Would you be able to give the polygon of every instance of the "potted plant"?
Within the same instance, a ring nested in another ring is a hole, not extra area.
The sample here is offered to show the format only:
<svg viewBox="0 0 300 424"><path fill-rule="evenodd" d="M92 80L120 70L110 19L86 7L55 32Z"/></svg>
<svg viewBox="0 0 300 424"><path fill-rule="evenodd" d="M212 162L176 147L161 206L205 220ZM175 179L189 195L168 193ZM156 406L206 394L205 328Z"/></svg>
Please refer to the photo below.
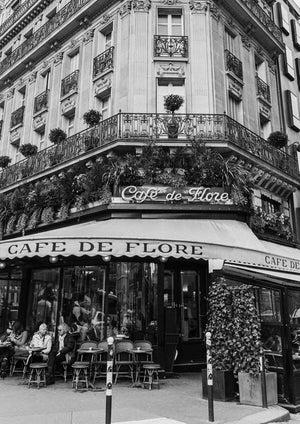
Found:
<svg viewBox="0 0 300 424"><path fill-rule="evenodd" d="M2 168L6 168L8 166L12 159L8 156L2 155L4 156L0 156L0 167Z"/></svg>
<svg viewBox="0 0 300 424"><path fill-rule="evenodd" d="M257 311L253 289L248 285L231 282L227 284L220 279L216 279L212 284L209 291L209 306L208 325L207 329L212 333L212 355L214 374L214 385L216 389L223 388L227 389L232 385L232 380L225 380L218 384L218 371L229 371L233 373L233 378L237 381L238 378L240 402L246 404L262 406L262 398L260 364L261 334L260 319ZM276 373L271 373L267 372L266 377L268 404L272 404L277 403L277 384ZM226 400L230 394L226 394L222 400Z"/></svg>
<svg viewBox="0 0 300 424"><path fill-rule="evenodd" d="M182 105L184 101L183 97L179 95L170 94L164 98L164 106L167 112L171 112L172 116L171 120L168 123L168 134L169 138L176 138L178 137L178 133L179 123L176 121L175 116L175 111L179 109Z"/></svg>
<svg viewBox="0 0 300 424"><path fill-rule="evenodd" d="M24 144L19 147L19 151L23 156L28 157L32 156L36 154L38 150L38 147L30 143L26 143L28 144Z"/></svg>
<svg viewBox="0 0 300 424"><path fill-rule="evenodd" d="M101 113L96 110L92 109L90 109L90 110L85 113L84 112L83 118L85 123L90 127L92 127L98 125L102 116Z"/></svg>
<svg viewBox="0 0 300 424"><path fill-rule="evenodd" d="M57 144L61 142L67 138L67 134L61 129L59 128L55 128L50 130L49 137L50 142L54 144Z"/></svg>
<svg viewBox="0 0 300 424"><path fill-rule="evenodd" d="M280 131L275 131L270 134L267 140L267 141L275 147L278 148L282 148L286 146L288 141L288 135Z"/></svg>

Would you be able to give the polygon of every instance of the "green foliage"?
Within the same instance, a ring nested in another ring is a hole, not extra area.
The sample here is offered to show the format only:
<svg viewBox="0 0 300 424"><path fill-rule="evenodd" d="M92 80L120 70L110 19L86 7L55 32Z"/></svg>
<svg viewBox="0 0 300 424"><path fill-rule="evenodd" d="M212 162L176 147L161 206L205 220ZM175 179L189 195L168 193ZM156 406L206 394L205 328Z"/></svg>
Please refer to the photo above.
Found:
<svg viewBox="0 0 300 424"><path fill-rule="evenodd" d="M2 168L6 168L8 166L12 159L8 156L2 155L4 156L0 156L0 167Z"/></svg>
<svg viewBox="0 0 300 424"><path fill-rule="evenodd" d="M19 147L19 151L23 156L27 157L32 156L36 154L38 150L38 147L35 145L30 144L32 143L26 143L28 144L24 144Z"/></svg>
<svg viewBox="0 0 300 424"><path fill-rule="evenodd" d="M96 110L92 109L91 108L88 112L84 113L83 117L84 121L87 125L91 127L99 124L100 121L102 116L100 112Z"/></svg>
<svg viewBox="0 0 300 424"><path fill-rule="evenodd" d="M288 141L288 137L287 134L283 133L280 131L275 131L270 134L267 140L267 141L275 147L278 148L282 148L286 146Z"/></svg>
<svg viewBox="0 0 300 424"><path fill-rule="evenodd" d="M232 370L235 376L241 371L256 375L259 373L259 360L261 333L260 320L255 305L255 300L252 288L244 284L238 285L227 285L218 281L214 281L211 286L209 292L209 307L207 331L212 332L212 352L213 368L223 370Z"/></svg>
<svg viewBox="0 0 300 424"><path fill-rule="evenodd" d="M49 139L51 143L56 144L61 142L67 138L67 135L62 129L58 128L53 128L55 129L51 129L49 135Z"/></svg>
<svg viewBox="0 0 300 424"><path fill-rule="evenodd" d="M164 98L164 106L166 110L171 112L173 114L174 112L180 108L184 101L184 100L181 96L172 94L168 95Z"/></svg>

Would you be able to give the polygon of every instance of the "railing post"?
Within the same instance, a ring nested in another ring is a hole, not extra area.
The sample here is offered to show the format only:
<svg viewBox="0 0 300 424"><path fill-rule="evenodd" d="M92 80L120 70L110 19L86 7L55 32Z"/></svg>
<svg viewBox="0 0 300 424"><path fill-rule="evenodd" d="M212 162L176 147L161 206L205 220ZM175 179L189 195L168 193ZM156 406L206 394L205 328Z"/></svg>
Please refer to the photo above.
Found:
<svg viewBox="0 0 300 424"><path fill-rule="evenodd" d="M211 422L215 421L214 420L213 397L213 369L212 365L211 348L211 333L207 331L206 335L207 365L207 383L208 405L208 420Z"/></svg>
<svg viewBox="0 0 300 424"><path fill-rule="evenodd" d="M262 346L260 349L260 365L261 381L262 399L262 407L264 408L268 408L267 401L266 379L265 370L264 351L263 347Z"/></svg>
<svg viewBox="0 0 300 424"><path fill-rule="evenodd" d="M113 337L108 337L107 342L108 346L107 359L107 363L106 384L106 419L105 424L111 424L111 420L112 400L112 389L113 367L113 362L114 348L113 343L114 345L114 341Z"/></svg>

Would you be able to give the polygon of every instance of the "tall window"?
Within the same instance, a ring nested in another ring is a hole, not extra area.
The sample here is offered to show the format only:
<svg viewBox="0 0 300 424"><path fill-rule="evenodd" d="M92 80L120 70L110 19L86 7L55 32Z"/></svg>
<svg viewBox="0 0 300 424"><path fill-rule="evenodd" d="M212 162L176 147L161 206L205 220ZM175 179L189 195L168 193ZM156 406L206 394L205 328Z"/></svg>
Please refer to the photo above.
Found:
<svg viewBox="0 0 300 424"><path fill-rule="evenodd" d="M70 74L75 71L79 69L79 50L73 53L75 54L70 55L70 70L69 72Z"/></svg>
<svg viewBox="0 0 300 424"><path fill-rule="evenodd" d="M67 119L67 135L68 137L72 135L73 133L74 135L74 117L72 117Z"/></svg>
<svg viewBox="0 0 300 424"><path fill-rule="evenodd" d="M256 75L263 81L267 83L267 75L266 66L266 62L264 61L259 57L255 55L255 65Z"/></svg>
<svg viewBox="0 0 300 424"><path fill-rule="evenodd" d="M228 98L228 115L233 119L239 122L242 122L242 102L237 100L233 97L229 95Z"/></svg>
<svg viewBox="0 0 300 424"><path fill-rule="evenodd" d="M179 95L185 99L185 88L184 81L181 79L175 80L177 79L159 79L157 87L157 113L166 113L164 106L164 99L167 95L171 94L175 94ZM176 113L186 113L186 104L185 100L183 104L180 108Z"/></svg>
<svg viewBox="0 0 300 424"><path fill-rule="evenodd" d="M225 32L224 43L225 50L228 50L235 55L236 55L237 51L237 42L236 35L233 33L227 28L225 28Z"/></svg>
<svg viewBox="0 0 300 424"><path fill-rule="evenodd" d="M179 9L171 9L169 10L159 9L158 14L158 35L180 36L183 35L183 28L182 11Z"/></svg>
<svg viewBox="0 0 300 424"><path fill-rule="evenodd" d="M100 103L99 108L100 108L100 112L102 115L102 119L107 119L110 115L110 104L111 100L110 96L109 96L102 99L100 99Z"/></svg>

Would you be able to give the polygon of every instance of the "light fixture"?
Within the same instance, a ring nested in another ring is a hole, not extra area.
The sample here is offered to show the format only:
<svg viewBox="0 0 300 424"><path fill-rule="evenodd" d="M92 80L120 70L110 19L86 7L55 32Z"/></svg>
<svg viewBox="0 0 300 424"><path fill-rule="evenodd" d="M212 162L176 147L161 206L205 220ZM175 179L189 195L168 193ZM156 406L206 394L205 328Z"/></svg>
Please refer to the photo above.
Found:
<svg viewBox="0 0 300 424"><path fill-rule="evenodd" d="M159 261L163 263L167 262L168 258L163 256L160 256L159 259Z"/></svg>
<svg viewBox="0 0 300 424"><path fill-rule="evenodd" d="M6 263L1 261L0 264L0 269L2 270L6 268Z"/></svg>
<svg viewBox="0 0 300 424"><path fill-rule="evenodd" d="M111 260L111 256L109 255L105 256L102 257L102 258L104 262L109 262Z"/></svg>
<svg viewBox="0 0 300 424"><path fill-rule="evenodd" d="M49 256L49 262L52 264L54 264L58 262L58 257L54 256Z"/></svg>

